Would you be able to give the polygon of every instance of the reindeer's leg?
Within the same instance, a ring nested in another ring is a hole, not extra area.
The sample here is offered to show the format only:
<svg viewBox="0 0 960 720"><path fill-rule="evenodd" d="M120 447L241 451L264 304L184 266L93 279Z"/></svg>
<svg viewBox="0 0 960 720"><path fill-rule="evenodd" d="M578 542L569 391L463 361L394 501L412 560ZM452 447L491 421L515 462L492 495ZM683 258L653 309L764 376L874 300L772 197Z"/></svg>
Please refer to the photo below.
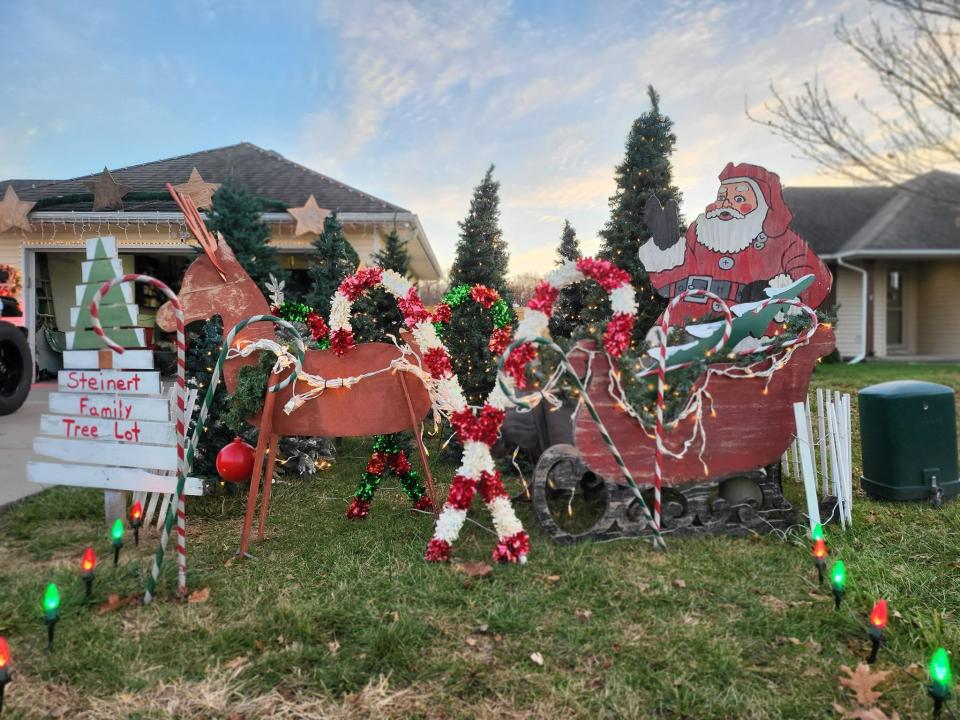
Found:
<svg viewBox="0 0 960 720"><path fill-rule="evenodd" d="M362 473L355 495L346 513L346 519L361 520L368 516L370 504L377 489L382 481L387 462L387 457L381 450L387 436L379 435L375 439L373 449L366 468Z"/></svg>
<svg viewBox="0 0 960 720"><path fill-rule="evenodd" d="M251 476L245 517L241 537L240 548L238 553L241 558L249 557L248 550L259 486L267 448L272 435L273 412L276 399L276 393L267 392L261 417L258 440L253 471ZM275 372L269 376L268 385L276 384L278 377Z"/></svg>
<svg viewBox="0 0 960 720"><path fill-rule="evenodd" d="M420 432L420 424L413 409L412 401L407 388L403 371L397 373L406 401L412 429L422 464L429 498L433 511L435 515L439 512L440 506L437 498L436 491L431 472L427 453Z"/></svg>
<svg viewBox="0 0 960 720"><path fill-rule="evenodd" d="M272 484L279 445L280 436L274 433L269 444L266 472L264 477L263 494L261 505L259 520L257 539L261 541L264 537L265 529L271 495Z"/></svg>

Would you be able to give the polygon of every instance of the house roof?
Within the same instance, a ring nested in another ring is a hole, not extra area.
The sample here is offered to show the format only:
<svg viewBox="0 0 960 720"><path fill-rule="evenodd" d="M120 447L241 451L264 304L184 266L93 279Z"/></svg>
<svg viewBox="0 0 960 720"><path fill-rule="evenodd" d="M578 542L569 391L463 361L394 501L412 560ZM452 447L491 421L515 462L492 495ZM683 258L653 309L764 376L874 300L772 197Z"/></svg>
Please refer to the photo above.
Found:
<svg viewBox="0 0 960 720"><path fill-rule="evenodd" d="M898 187L801 187L784 189L784 198L795 216L790 226L809 243L818 254L827 258L839 256L860 257L915 254L928 255L960 252L960 175L939 171L933 171L917 177Z"/></svg>
<svg viewBox="0 0 960 720"><path fill-rule="evenodd" d="M129 186L132 192L163 191L167 182L175 184L186 182L193 168L197 168L205 181L217 183L235 182L253 194L293 206L301 206L312 193L321 207L343 213L408 213L408 210L366 193L290 160L275 152L244 142L233 145L116 169L110 168L110 173L118 183ZM90 193L83 181L96 180L98 173L61 181L12 181L18 194L23 201ZM172 200L125 200L124 211L177 211ZM80 202L70 202L56 205L56 210L90 211L92 203L87 200Z"/></svg>
<svg viewBox="0 0 960 720"><path fill-rule="evenodd" d="M56 180L48 179L10 179L6 180L0 181L0 193L5 192L5 190L8 185L12 185L18 193L22 190L27 189L34 188L38 186L57 182Z"/></svg>

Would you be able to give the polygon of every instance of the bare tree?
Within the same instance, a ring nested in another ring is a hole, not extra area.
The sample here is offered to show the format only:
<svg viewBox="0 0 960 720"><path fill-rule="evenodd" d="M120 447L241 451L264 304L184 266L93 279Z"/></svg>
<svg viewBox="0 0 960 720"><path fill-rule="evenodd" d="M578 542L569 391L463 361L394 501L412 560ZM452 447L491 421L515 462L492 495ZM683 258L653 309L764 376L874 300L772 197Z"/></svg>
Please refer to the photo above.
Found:
<svg viewBox="0 0 960 720"><path fill-rule="evenodd" d="M835 35L870 68L898 111L886 116L871 108L859 94L856 99L872 121L868 127L858 127L832 98L829 90L816 78L805 83L801 94L787 98L771 85L774 102L764 105L770 116L761 119L746 112L750 119L765 125L797 147L804 155L825 169L860 183L901 184L920 173L944 164L960 164L960 67L958 63L958 34L960 30L960 0L871 0L872 4L893 10L889 24L872 15L864 28L851 28L841 19Z"/></svg>
<svg viewBox="0 0 960 720"><path fill-rule="evenodd" d="M513 300L514 304L521 307L525 307L532 297L536 287L542 279L542 275L531 272L527 272L510 277L508 281L508 286L513 296Z"/></svg>

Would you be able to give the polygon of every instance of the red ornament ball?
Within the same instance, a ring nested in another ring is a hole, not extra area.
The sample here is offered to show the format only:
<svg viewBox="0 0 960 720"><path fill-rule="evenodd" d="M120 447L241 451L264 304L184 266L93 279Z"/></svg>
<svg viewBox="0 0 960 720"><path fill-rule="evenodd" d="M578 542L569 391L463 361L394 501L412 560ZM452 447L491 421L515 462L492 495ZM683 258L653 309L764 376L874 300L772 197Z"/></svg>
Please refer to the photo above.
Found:
<svg viewBox="0 0 960 720"><path fill-rule="evenodd" d="M226 482L241 483L247 481L252 473L254 462L255 452L252 446L237 437L230 443L222 448L216 458L216 468L221 478Z"/></svg>

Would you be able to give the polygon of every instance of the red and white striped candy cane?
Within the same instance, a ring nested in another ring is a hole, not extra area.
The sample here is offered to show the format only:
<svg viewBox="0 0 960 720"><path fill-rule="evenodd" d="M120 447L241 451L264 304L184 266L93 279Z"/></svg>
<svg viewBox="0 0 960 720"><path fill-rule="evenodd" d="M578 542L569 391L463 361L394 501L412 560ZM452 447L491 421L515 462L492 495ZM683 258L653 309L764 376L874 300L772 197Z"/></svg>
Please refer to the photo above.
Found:
<svg viewBox="0 0 960 720"><path fill-rule="evenodd" d="M170 301L176 316L177 376L177 412L176 423L178 460L177 499L177 510L178 594L183 597L186 592L185 498L184 488L187 471L185 456L185 407L186 397L185 374L185 360L186 348L184 316L181 304L176 294L164 283L148 275L128 274L104 283L92 300L89 310L94 331L110 349L119 354L124 354L124 348L107 336L102 328L99 318L99 305L108 292L115 286L127 282L139 282L147 284L161 291ZM160 546L165 548L168 541L170 522L165 524Z"/></svg>
<svg viewBox="0 0 960 720"><path fill-rule="evenodd" d="M656 410L654 488L653 518L656 529L661 530L662 461L662 455L664 451L663 438L663 418L665 406L664 394L667 359L667 338L670 327L670 313L681 302L691 297L702 297L715 302L724 313L724 330L719 341L708 353L718 352L729 340L732 330L733 317L730 308L724 299L709 291L697 288L685 290L673 298L663 313L657 327L660 332L660 351L658 359L658 381Z"/></svg>

